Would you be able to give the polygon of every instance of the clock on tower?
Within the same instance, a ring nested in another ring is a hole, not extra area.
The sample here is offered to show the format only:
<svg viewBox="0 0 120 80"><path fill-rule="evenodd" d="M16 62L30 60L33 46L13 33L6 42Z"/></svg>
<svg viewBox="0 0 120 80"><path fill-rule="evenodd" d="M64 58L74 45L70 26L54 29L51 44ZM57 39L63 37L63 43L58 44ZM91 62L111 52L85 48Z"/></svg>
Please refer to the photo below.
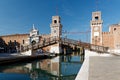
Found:
<svg viewBox="0 0 120 80"><path fill-rule="evenodd" d="M99 28L98 27L94 27L94 31L98 31Z"/></svg>

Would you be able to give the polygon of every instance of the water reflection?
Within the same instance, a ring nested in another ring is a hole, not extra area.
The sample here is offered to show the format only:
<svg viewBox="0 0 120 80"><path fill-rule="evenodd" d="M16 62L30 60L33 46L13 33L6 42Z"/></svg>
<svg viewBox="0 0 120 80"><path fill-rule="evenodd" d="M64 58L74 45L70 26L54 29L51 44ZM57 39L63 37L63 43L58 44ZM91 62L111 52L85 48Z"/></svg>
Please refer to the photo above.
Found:
<svg viewBox="0 0 120 80"><path fill-rule="evenodd" d="M6 66L0 66L0 80L74 80L80 68L82 63L81 62L80 55L76 53L73 53L73 54L65 56L58 56L52 59L48 59L44 60L36 61L29 63L17 64Z"/></svg>

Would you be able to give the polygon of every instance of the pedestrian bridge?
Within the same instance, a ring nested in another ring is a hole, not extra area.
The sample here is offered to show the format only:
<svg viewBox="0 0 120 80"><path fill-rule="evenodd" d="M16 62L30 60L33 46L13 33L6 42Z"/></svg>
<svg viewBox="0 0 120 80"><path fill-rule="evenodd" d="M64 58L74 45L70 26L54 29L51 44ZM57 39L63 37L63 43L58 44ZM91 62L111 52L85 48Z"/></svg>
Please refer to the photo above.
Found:
<svg viewBox="0 0 120 80"><path fill-rule="evenodd" d="M34 50L41 49L45 47L54 45L55 44L60 44L60 48L61 46L63 50L63 46L65 49L65 47L70 48L74 48L76 50L75 48L82 48L92 50L98 52L107 52L108 48L108 47L101 46L97 45L94 45L89 43L83 42L76 40L66 38L62 37L63 38L55 37L51 37L47 38L39 43L28 45L21 48L21 52L27 51L30 50Z"/></svg>

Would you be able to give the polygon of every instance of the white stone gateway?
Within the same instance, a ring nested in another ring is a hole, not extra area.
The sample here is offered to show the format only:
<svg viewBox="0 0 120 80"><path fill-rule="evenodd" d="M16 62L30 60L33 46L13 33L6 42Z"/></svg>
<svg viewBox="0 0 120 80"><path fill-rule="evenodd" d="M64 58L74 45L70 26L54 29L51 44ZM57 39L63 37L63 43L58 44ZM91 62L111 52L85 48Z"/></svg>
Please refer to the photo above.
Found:
<svg viewBox="0 0 120 80"><path fill-rule="evenodd" d="M30 32L30 41L29 39L30 43L30 44L34 42L37 43L39 42L39 32L36 28L35 30L35 27L33 23L33 27L31 31Z"/></svg>

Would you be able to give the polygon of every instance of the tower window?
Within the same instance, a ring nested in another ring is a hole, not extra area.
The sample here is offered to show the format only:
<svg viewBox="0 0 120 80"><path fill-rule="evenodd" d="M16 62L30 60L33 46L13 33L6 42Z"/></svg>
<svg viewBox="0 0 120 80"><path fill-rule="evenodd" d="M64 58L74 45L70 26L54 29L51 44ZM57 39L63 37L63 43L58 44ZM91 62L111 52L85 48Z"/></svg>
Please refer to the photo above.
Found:
<svg viewBox="0 0 120 80"><path fill-rule="evenodd" d="M114 28L114 32L116 29L117 28Z"/></svg>
<svg viewBox="0 0 120 80"><path fill-rule="evenodd" d="M24 39L23 41L23 45L25 43Z"/></svg>
<svg viewBox="0 0 120 80"><path fill-rule="evenodd" d="M54 23L57 23L57 20L54 20Z"/></svg>
<svg viewBox="0 0 120 80"><path fill-rule="evenodd" d="M99 19L97 15L95 18L95 20L98 20Z"/></svg>

